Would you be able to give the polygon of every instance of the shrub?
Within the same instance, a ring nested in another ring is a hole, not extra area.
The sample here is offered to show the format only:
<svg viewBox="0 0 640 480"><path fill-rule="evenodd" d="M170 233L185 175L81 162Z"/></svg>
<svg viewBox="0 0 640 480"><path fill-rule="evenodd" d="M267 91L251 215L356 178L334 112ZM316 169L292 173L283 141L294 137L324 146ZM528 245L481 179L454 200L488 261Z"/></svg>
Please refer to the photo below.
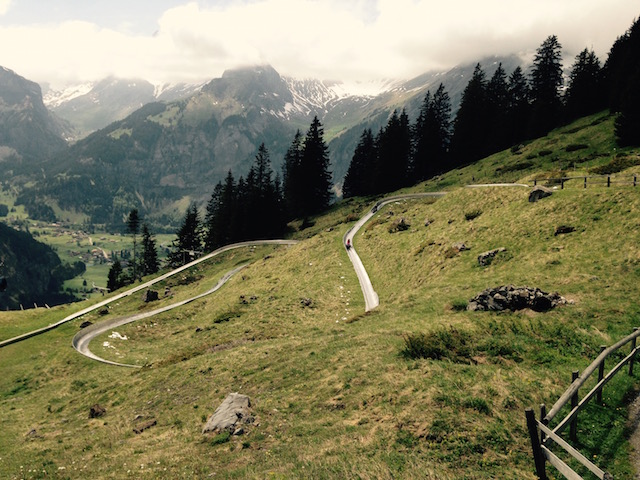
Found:
<svg viewBox="0 0 640 480"><path fill-rule="evenodd" d="M416 359L421 358L439 360L446 358L458 363L469 363L472 355L471 335L451 327L450 329L444 329L428 333L407 334L403 336L405 345L402 354L405 358Z"/></svg>
<svg viewBox="0 0 640 480"><path fill-rule="evenodd" d="M478 209L468 212L465 212L464 216L467 221L470 221L478 217L482 214L482 211Z"/></svg>
<svg viewBox="0 0 640 480"><path fill-rule="evenodd" d="M219 445L224 443L229 442L231 436L230 432L226 431L224 431L213 437L210 443L211 446Z"/></svg>
<svg viewBox="0 0 640 480"><path fill-rule="evenodd" d="M538 156L542 157L547 156L552 154L554 152L551 150L542 150L538 152Z"/></svg>
<svg viewBox="0 0 640 480"><path fill-rule="evenodd" d="M565 151L567 152L571 152L579 150L588 148L588 145L584 144L570 144L565 147Z"/></svg>
<svg viewBox="0 0 640 480"><path fill-rule="evenodd" d="M589 170L591 174L592 173L600 175L607 175L619 172L636 165L640 164L640 159L624 156L614 158L608 163L600 166L594 167Z"/></svg>

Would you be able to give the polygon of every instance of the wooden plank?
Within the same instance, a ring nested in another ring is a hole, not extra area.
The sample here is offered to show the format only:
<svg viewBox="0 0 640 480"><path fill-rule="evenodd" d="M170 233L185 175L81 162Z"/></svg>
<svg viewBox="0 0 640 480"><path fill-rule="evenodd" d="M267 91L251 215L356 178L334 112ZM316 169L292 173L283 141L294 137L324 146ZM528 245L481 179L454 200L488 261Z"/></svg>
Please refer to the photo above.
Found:
<svg viewBox="0 0 640 480"><path fill-rule="evenodd" d="M596 394L600 389L604 387L613 377L635 354L636 350L634 350L626 357L621 361L599 382L592 389L567 415L553 430L556 433L560 434L566 427L577 415Z"/></svg>
<svg viewBox="0 0 640 480"><path fill-rule="evenodd" d="M574 471L565 463L544 446L542 446L543 455L544 455L549 463L553 466L563 475L569 480L583 480L583 478Z"/></svg>
<svg viewBox="0 0 640 480"><path fill-rule="evenodd" d="M605 472L595 465L577 450L546 426L538 421L538 428L547 435L547 438L555 442L569 453L574 458L602 480L605 476Z"/></svg>
<svg viewBox="0 0 640 480"><path fill-rule="evenodd" d="M555 403L544 419L549 423L569 401L572 397L588 379L593 372L597 369L599 364L609 355L617 350L624 345L640 335L640 330L632 332L632 334L619 341L615 344L609 347L598 356L582 373L575 382L573 382L570 386Z"/></svg>

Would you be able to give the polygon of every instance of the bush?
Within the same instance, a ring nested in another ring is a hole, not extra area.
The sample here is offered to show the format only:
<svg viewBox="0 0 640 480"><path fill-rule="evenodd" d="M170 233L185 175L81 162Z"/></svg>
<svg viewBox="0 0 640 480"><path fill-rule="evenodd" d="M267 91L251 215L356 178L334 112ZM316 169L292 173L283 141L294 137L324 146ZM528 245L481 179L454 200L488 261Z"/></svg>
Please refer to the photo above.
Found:
<svg viewBox="0 0 640 480"><path fill-rule="evenodd" d="M469 212L465 212L464 216L467 221L470 221L478 217L482 214L482 211L478 209Z"/></svg>
<svg viewBox="0 0 640 480"><path fill-rule="evenodd" d="M589 169L590 173L601 175L607 175L619 172L636 165L640 164L640 160L631 157L625 156L613 158L609 163Z"/></svg>
<svg viewBox="0 0 640 480"><path fill-rule="evenodd" d="M420 333L403 335L405 346L401 354L406 358L415 359L421 358L439 360L446 358L458 363L469 363L473 352L471 344L471 335L466 332L462 332L452 327L448 330L444 329L432 332L428 334Z"/></svg>
<svg viewBox="0 0 640 480"><path fill-rule="evenodd" d="M565 151L567 152L571 152L579 150L588 148L588 145L584 144L570 144L565 147Z"/></svg>
<svg viewBox="0 0 640 480"><path fill-rule="evenodd" d="M538 156L542 157L547 156L552 154L554 152L551 150L540 150L542 151L538 152Z"/></svg>

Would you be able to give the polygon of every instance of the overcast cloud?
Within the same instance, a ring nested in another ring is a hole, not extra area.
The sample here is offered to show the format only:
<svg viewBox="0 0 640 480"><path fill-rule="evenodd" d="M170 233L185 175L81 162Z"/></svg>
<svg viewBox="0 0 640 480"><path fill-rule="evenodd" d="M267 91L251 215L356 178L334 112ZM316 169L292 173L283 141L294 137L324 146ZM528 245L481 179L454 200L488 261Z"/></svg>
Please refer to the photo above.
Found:
<svg viewBox="0 0 640 480"><path fill-rule="evenodd" d="M220 76L226 68L268 62L281 73L292 76L360 82L386 78L409 78L434 69L439 70L494 54L522 53L535 50L546 37L555 33L570 59L585 47L593 49L603 62L615 39L626 31L640 11L637 0L439 0L205 0L187 3L176 0L118 0L91 2L76 0L45 2L30 0L0 0L0 64L30 79L59 86L64 83L98 79L109 75L144 78L156 83L183 81L201 81Z"/></svg>

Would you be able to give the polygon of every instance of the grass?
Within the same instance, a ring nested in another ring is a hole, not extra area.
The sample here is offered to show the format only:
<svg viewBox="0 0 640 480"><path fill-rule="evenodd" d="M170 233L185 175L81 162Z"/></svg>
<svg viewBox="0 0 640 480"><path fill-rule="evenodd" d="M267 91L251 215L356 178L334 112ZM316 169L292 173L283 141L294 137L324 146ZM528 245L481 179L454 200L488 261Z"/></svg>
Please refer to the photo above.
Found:
<svg viewBox="0 0 640 480"><path fill-rule="evenodd" d="M459 184L486 181L527 181L552 169L564 170L570 161L589 169L612 159L600 156L578 164L576 158L606 151L611 119L603 115L588 118L520 148L521 155L506 151L410 190L434 190L446 185L450 193L436 201L403 201L382 207L354 241L381 301L380 307L366 314L358 282L342 245L342 235L374 201L360 198L341 203L303 229L292 223L292 236L304 241L292 247L234 253L199 268L188 282L175 280L170 287L173 297L151 306L132 296L113 306L108 315L125 315L204 291L241 261L251 264L216 293L174 311L117 330L129 340L117 342L118 358L146 366L134 371L99 364L76 354L68 345L85 317L39 337L0 350L0 477L49 478L138 478L205 478L211 475L227 478L416 478L446 479L535 478L523 409L544 403L551 406L569 384L572 369L584 369L598 354L600 345L616 342L637 326L640 271L640 199L632 186L556 190L551 197L529 204L525 188L458 189ZM594 405L579 421L579 447L618 478L630 478L624 422L627 401L634 396L638 378L621 375L605 389L605 408ZM510 283L556 291L575 302L548 312L467 312L463 303L486 288ZM248 394L256 421L243 436L217 437L200 434L205 420L231 391ZM79 307L75 305L56 309L0 313L0 333L15 328L17 323L38 324ZM407 338L436 339L446 355L403 355ZM477 265L477 254L500 246L508 249L486 268ZM158 424L138 435L132 432L138 416L156 419ZM533 152L532 166L495 174L499 165L523 162ZM108 412L100 419L88 419L89 408L99 402ZM389 234L389 225L404 216L409 229ZM553 236L558 224L576 227L571 234ZM471 249L448 255L453 244L462 242ZM542 149L555 152L540 158ZM584 143L588 148L567 148ZM469 212L482 212L467 220Z"/></svg>

